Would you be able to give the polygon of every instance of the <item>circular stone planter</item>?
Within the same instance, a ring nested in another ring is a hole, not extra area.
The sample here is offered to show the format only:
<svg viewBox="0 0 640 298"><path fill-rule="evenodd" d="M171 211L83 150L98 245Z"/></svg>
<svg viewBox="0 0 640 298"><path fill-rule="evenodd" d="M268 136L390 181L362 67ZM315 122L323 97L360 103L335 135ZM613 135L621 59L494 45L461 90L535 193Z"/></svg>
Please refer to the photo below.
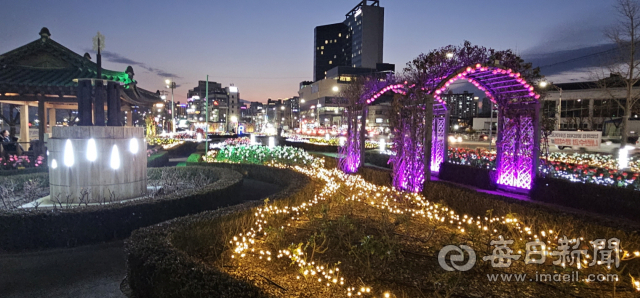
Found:
<svg viewBox="0 0 640 298"><path fill-rule="evenodd" d="M147 188L147 161L143 128L139 127L93 126L73 126L71 127L53 127L52 137L48 142L49 156L50 194L52 198L59 197L64 198L68 196L76 202L85 190L90 200L97 200L110 197L115 193L117 198L124 200L137 197L146 192Z"/></svg>
<svg viewBox="0 0 640 298"><path fill-rule="evenodd" d="M148 198L113 203L104 205L95 205L83 206L70 209L21 209L9 211L0 211L0 250L17 251L28 249L62 247L70 247L127 238L133 230L155 224L178 217L214 209L234 203L234 195L242 184L243 175L233 170L205 167L185 167L183 168L164 168L179 171L185 171L194 175L201 174L218 179L202 188L174 193L156 199ZM149 169L148 174L149 178L160 177L163 169Z"/></svg>

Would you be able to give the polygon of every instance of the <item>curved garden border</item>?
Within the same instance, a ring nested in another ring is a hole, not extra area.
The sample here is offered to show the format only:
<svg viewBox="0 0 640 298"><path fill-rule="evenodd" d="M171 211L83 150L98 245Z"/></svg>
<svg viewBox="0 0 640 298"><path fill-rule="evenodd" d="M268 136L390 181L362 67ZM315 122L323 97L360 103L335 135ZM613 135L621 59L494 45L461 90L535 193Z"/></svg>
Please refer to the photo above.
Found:
<svg viewBox="0 0 640 298"><path fill-rule="evenodd" d="M239 205L201 213L196 215L184 217L134 231L125 244L125 248L127 256L127 281L134 297L140 298L145 297L268 297L261 289L251 284L234 278L214 267L209 266L176 246L172 240L179 235L184 235L191 225L215 220L230 215L238 216L251 215L253 208L262 204L259 200ZM316 183L304 175L291 170L272 168L256 165L228 164L215 163L209 165L216 167L222 167L238 171L250 178L283 186L281 191L270 197L274 202L288 204L308 199L314 192Z"/></svg>
<svg viewBox="0 0 640 298"><path fill-rule="evenodd" d="M204 246L196 241L189 242L190 238L203 236L212 231L201 232L201 225L215 225L215 221L224 222L239 217L252 215L253 207L259 206L262 202L250 202L244 204L202 213L177 219L133 232L125 247L127 255L128 274L127 279L134 298L149 297L269 297L266 293L252 283L237 279L203 262L196 255L190 254L185 250L213 249L213 246ZM542 219L554 224L589 225L606 235L612 228L632 233L638 226L621 222L569 210L558 210L554 207L540 205L532 202L520 201L459 187L446 182L431 182L424 191L432 200L445 203L453 209L472 216L485 216L488 209L500 214L514 213L534 221ZM288 204L312 196L316 186L314 182L298 182L296 177L310 181L307 177L292 171L252 165L224 164L210 164L231 168L253 178L286 185L285 189L274 196L277 205L280 202ZM361 172L369 182L390 185L390 170L363 167ZM337 167L336 159L326 158L326 168Z"/></svg>
<svg viewBox="0 0 640 298"><path fill-rule="evenodd" d="M242 184L242 175L232 170L198 167L176 169L182 171L190 170L197 171L206 171L207 175L211 175L219 179L203 188L185 194L181 193L173 194L157 200L138 200L99 206L91 206L79 208L54 210L48 209L16 211L0 211L0 250L13 251L40 248L69 247L127 238L131 232L139 228L151 225L174 218L213 209L238 203L234 195ZM20 179L38 178L33 175L24 175ZM149 175L158 172L162 169L149 169ZM38 174L48 179L48 174Z"/></svg>

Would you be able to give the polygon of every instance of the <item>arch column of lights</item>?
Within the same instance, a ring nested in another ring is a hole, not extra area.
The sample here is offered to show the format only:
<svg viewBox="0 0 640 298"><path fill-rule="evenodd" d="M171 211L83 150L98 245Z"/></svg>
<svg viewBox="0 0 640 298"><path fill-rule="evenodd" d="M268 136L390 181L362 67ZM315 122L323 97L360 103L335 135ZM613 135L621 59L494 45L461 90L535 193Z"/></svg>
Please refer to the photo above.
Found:
<svg viewBox="0 0 640 298"><path fill-rule="evenodd" d="M456 80L465 79L482 91L491 101L497 105L499 110L498 121L497 154L496 183L505 188L529 190L535 177L538 162L539 140L539 123L538 119L540 95L536 94L533 86L526 81L518 72L498 66L489 66L477 63L474 67L465 67L458 70L440 83L434 92L434 97L443 103L440 96Z"/></svg>
<svg viewBox="0 0 640 298"><path fill-rule="evenodd" d="M415 116L425 118L424 104L414 102L413 105L417 105L415 110L421 111L416 115L403 115L412 113L405 110L401 111L399 123L401 133L396 140L400 139L396 147L404 158L397 159L393 166L393 172L394 178L393 185L398 188L415 192L420 191L424 181L424 142L423 138L415 138L407 132L412 131L418 136L424 134L424 124L414 127L415 123L411 118ZM442 163L446 161L448 144L447 141L449 115L447 107L442 99L435 97L437 101L433 104L433 112L431 142L431 157L430 170L433 172L438 172ZM384 94L391 91L398 94L406 95L410 89L416 88L415 85L407 86L407 82L403 84L391 83L393 84L386 86L374 93L365 101L367 105L371 104ZM394 81L391 79L387 79L386 82Z"/></svg>
<svg viewBox="0 0 640 298"><path fill-rule="evenodd" d="M338 167L345 173L356 173L361 165L361 156L363 152L361 136L362 136L362 130L367 129L362 125L366 123L366 119L362 119L361 123L358 123L358 119L357 115L358 105L362 105L363 113L367 106L385 93L391 91L402 94L406 94L406 87L402 84L398 84L386 85L395 80L390 76L384 81L374 80L370 80L366 82L365 90L370 90L373 92L365 92L354 106L346 109L347 115L346 119L347 127L347 133L346 138L343 143L339 147ZM365 117L364 112L361 117Z"/></svg>
<svg viewBox="0 0 640 298"><path fill-rule="evenodd" d="M430 171L439 172L441 163L446 161L447 145L448 115L445 101L439 96L455 81L465 79L485 93L486 96L499 107L498 123L496 184L504 188L527 190L531 188L536 173L539 145L538 100L541 96L534 92L534 88L520 74L504 67L477 64L474 66L462 67L446 77L440 77L440 82L430 94L435 98L432 131L432 145ZM424 166L419 166L424 153L420 150L421 144L412 144L418 140L402 139L395 147L413 146L416 151L394 161L394 187L412 191L419 191L424 179ZM344 146L342 152L341 169L348 173L358 172L360 148ZM365 100L367 105L371 103L388 91L405 94L408 87L403 84L392 84L384 87ZM357 144L357 134L349 134L347 143ZM408 127L400 127L401 131L406 132Z"/></svg>

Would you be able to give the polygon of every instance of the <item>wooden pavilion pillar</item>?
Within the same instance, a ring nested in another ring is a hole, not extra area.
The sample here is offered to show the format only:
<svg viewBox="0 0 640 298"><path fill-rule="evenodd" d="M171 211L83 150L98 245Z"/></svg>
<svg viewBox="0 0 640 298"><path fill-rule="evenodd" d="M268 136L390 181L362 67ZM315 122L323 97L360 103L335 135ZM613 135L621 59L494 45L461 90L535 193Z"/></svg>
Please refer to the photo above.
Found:
<svg viewBox="0 0 640 298"><path fill-rule="evenodd" d="M38 140L42 143L40 144L44 144L44 136L46 129L47 122L47 118L45 106L45 102L43 96L40 96L42 97L38 99L38 131Z"/></svg>
<svg viewBox="0 0 640 298"><path fill-rule="evenodd" d="M49 128L47 132L50 133L52 133L52 129L55 125L56 127L56 110L55 108L51 108L49 109L48 120Z"/></svg>
<svg viewBox="0 0 640 298"><path fill-rule="evenodd" d="M29 108L28 103L26 100L21 107L20 112L20 135L19 142L29 143Z"/></svg>

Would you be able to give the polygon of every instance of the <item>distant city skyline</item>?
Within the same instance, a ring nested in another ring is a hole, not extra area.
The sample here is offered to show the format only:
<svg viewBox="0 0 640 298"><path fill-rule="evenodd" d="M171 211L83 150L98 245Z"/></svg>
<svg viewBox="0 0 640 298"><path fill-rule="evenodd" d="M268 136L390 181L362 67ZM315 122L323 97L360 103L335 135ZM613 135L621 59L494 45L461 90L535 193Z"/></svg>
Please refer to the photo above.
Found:
<svg viewBox="0 0 640 298"><path fill-rule="evenodd" d="M233 2L191 1L180 3L147 0L133 2L117 1L105 3L66 1L10 1L0 11L0 55L37 39L41 27L49 28L53 39L77 53L91 52L92 38L98 30L106 36L103 64L106 69L124 71L129 64L133 66L140 86L151 91L164 90L166 78L175 80L178 86L175 91L176 101L185 102L188 90L206 77L225 86L233 84L238 87L243 100L266 102L268 98L276 99L296 96L299 82L313 79L313 31L316 26L344 20L346 13L358 4L358 0L297 1L287 0L272 2L242 0ZM613 1L571 0L559 2L548 0L524 3L509 1L437 1L381 0L380 4L385 8L384 62L396 64L396 69L401 70L406 63L420 54L451 44L459 45L468 40L476 44L501 50L510 48L539 65L554 65L544 74L559 83L587 77L579 70L581 63L566 63L559 57L576 56L596 49L606 42L602 31L615 20Z"/></svg>

